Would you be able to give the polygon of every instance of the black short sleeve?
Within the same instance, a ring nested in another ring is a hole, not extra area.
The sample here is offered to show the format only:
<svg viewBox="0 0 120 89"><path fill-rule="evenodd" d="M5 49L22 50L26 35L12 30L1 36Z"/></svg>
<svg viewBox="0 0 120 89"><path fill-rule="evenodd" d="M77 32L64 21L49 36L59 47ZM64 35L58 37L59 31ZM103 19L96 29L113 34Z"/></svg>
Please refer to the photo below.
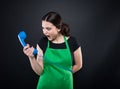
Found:
<svg viewBox="0 0 120 89"><path fill-rule="evenodd" d="M71 36L68 40L69 45L71 52L74 52L79 46L80 48L80 44L78 44L78 42L75 37Z"/></svg>
<svg viewBox="0 0 120 89"><path fill-rule="evenodd" d="M47 37L41 37L41 38L38 43L38 44L43 51L44 53L47 47L48 40Z"/></svg>

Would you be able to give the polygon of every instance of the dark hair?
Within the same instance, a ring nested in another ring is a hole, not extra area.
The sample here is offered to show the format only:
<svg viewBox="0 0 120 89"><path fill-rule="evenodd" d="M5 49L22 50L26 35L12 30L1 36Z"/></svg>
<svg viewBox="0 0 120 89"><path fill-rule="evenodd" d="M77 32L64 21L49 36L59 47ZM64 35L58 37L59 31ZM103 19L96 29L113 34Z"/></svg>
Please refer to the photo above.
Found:
<svg viewBox="0 0 120 89"><path fill-rule="evenodd" d="M56 12L48 12L47 14L42 17L42 21L43 20L47 21L51 23L59 29L61 29L61 31L60 31L62 35L69 36L70 36L70 30L69 26L65 23L62 22L62 19L60 15Z"/></svg>

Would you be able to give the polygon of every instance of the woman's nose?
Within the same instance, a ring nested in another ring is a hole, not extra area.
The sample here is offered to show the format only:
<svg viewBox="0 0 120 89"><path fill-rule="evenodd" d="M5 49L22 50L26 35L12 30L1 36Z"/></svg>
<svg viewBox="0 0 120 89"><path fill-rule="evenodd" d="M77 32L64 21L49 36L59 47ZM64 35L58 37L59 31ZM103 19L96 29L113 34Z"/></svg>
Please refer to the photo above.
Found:
<svg viewBox="0 0 120 89"><path fill-rule="evenodd" d="M46 29L43 29L43 33L45 34L49 34L48 33Z"/></svg>

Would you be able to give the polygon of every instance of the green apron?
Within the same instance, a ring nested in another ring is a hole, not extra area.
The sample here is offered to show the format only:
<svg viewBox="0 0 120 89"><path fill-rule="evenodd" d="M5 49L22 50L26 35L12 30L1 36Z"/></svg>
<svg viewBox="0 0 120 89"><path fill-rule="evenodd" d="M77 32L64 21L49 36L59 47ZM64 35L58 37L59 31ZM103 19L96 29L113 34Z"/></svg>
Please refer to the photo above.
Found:
<svg viewBox="0 0 120 89"><path fill-rule="evenodd" d="M64 40L66 45L66 49L56 49L50 48L49 41L48 42L47 48L45 53L44 56L44 70L42 74L41 74L38 82L37 89L73 89L73 82L72 67L72 59L70 49L69 47L66 39L64 35Z"/></svg>

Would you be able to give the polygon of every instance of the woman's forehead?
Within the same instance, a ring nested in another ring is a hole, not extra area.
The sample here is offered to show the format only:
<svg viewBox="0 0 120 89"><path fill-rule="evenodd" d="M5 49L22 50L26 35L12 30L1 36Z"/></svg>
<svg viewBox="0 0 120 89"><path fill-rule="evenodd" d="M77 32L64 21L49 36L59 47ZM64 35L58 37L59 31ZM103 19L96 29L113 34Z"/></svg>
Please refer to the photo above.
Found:
<svg viewBox="0 0 120 89"><path fill-rule="evenodd" d="M55 26L50 22L46 21L42 21L42 26L44 27L48 27Z"/></svg>

